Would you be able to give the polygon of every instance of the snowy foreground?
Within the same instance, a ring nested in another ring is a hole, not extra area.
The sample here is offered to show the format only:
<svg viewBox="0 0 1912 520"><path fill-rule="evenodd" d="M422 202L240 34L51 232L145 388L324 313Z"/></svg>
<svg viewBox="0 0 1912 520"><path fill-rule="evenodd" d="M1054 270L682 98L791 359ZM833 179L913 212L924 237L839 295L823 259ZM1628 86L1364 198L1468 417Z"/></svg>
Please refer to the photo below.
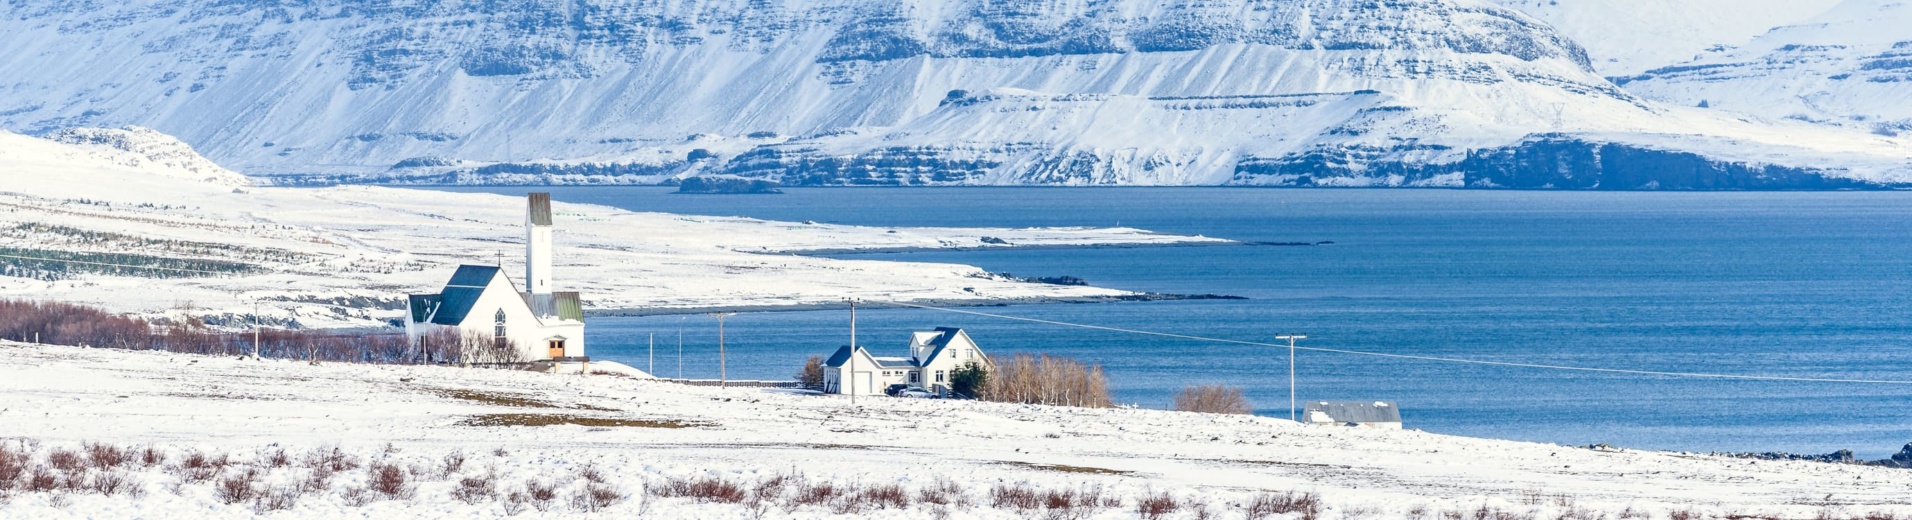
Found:
<svg viewBox="0 0 1912 520"><path fill-rule="evenodd" d="M1299 426L1284 420L1127 409L1083 409L954 401L826 397L753 389L702 388L614 376L567 376L460 368L326 364L0 343L0 444L25 452L54 489L63 478L93 483L110 474L126 480L111 495L85 490L0 491L0 518L106 517L129 518L314 517L560 517L596 509L608 516L678 518L1132 518L1150 504L1165 518L1244 518L1256 500L1319 496L1319 518L1721 518L1734 514L1781 518L1857 518L1912 513L1903 503L1912 471L1819 463L1755 461L1659 452L1614 451L1359 428ZM87 442L135 448L117 469L88 469ZM54 468L69 451L81 454L70 471ZM546 486L550 501L531 499L527 489Z"/></svg>
<svg viewBox="0 0 1912 520"><path fill-rule="evenodd" d="M204 317L213 322L249 323L256 301L268 324L314 327L377 326L402 314L404 293L437 292L458 264L499 264L521 278L525 201L518 197L365 187L309 189L251 187L247 179L203 159L178 140L149 130L87 129L75 144L0 132L0 249L95 253L133 253L155 257L227 262L256 268L238 275L163 279L89 275L52 281L0 274L0 297L51 299L91 304L115 311ZM963 265L845 260L792 255L803 251L1117 245L1226 244L1226 240L1158 234L1131 228L880 228L637 212L558 201L555 206L558 290L582 291L587 310L640 312L690 308L763 307L839 303L850 296L870 300L933 301L1030 300L1113 297L1130 293L1102 288L1023 283ZM1025 273L1053 277L1070 273Z"/></svg>

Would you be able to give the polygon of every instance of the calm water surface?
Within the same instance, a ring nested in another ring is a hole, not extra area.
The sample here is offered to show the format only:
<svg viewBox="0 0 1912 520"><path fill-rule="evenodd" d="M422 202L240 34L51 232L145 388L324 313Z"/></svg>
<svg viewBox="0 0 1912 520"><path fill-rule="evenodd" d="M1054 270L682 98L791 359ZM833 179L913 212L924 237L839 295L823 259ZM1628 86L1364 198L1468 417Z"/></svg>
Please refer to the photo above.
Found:
<svg viewBox="0 0 1912 520"><path fill-rule="evenodd" d="M1143 291L1236 294L1251 300L1023 306L988 309L1001 314L1265 342L1287 331L1310 335L1303 345L1485 360L1668 371L1912 381L1912 193L1597 193L1415 190L1295 190L1208 188L1092 188L791 189L777 196L678 196L662 188L548 188L560 200L665 212L884 226L1124 226L1252 241L1333 241L1330 246L1041 250L857 255L864 258L964 263L1019 275L1074 275L1101 286ZM1586 373L1440 363L1303 352L1298 367L1301 399L1396 400L1410 427L1442 433L1574 444L1602 443L1656 449L1823 452L1847 448L1880 459L1912 440L1912 385L1731 381ZM931 311L894 309L862 311L858 325L865 344L902 352L909 329L962 326L992 353L1047 352L1102 363L1119 402L1162 408L1183 384L1221 382L1245 387L1261 414L1287 415L1286 351L1072 329ZM728 320L729 374L737 378L788 378L807 355L825 353L847 341L847 312L748 313ZM716 323L703 315L593 319L592 356L650 367L648 338L656 334L656 373L678 375L678 335L683 336L682 375L716 377ZM464 190L519 194L526 187Z"/></svg>

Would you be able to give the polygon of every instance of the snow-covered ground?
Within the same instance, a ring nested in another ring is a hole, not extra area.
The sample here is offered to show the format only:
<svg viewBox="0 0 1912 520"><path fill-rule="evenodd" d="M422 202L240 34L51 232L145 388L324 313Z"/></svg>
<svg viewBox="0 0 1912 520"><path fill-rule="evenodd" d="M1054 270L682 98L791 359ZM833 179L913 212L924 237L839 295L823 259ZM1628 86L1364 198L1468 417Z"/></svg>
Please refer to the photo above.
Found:
<svg viewBox="0 0 1912 520"><path fill-rule="evenodd" d="M1517 518L1664 518L1689 509L1717 519L1733 513L1789 518L1912 512L1903 502L1912 471L1864 466L1743 460L1688 454L1585 448L1361 428L1300 426L1282 419L1129 409L1087 409L938 400L803 395L759 389L693 387L613 376L573 376L445 367L328 364L0 343L0 443L32 449L38 465L52 452L94 442L157 447L166 462L119 471L142 488L140 495L12 490L0 502L0 517L222 518L252 516L256 501L223 504L214 489L253 468L260 488L287 489L310 478L309 453L336 445L360 464L299 495L283 518L502 517L511 493L529 479L557 486L560 499L547 511L525 510L524 517L564 517L578 511L565 500L596 481L626 497L604 510L611 515L675 518L959 517L1040 518L1051 511L997 506L992 494L998 485L1055 491L1101 489L1103 505L1076 511L1090 518L1133 518L1140 498L1166 492L1180 504L1167 518L1199 518L1196 503L1212 518L1244 518L1243 507L1261 492L1317 493L1325 506L1321 518L1431 518L1495 509ZM751 489L778 474L846 486L902 485L910 504L838 514L836 502L800 506L793 488L752 507L650 495L673 479L717 478ZM410 498L350 497L374 464L394 464L408 475ZM189 452L233 460L215 479L182 483ZM452 499L462 479L494 474L498 496L467 503ZM922 502L916 493L947 479L960 489L946 506ZM599 425L490 426L486 423L583 422ZM444 472L444 459L455 452L467 458L456 471ZM277 450L288 453L289 467L266 463Z"/></svg>
<svg viewBox="0 0 1912 520"><path fill-rule="evenodd" d="M521 273L525 201L513 197L367 187L308 189L249 187L243 177L212 165L162 133L137 130L89 130L79 144L0 133L0 248L133 254L226 261L257 267L241 275L162 279L92 275L52 281L0 275L0 296L84 302L120 312L181 313L218 318L250 314L256 300L269 321L315 326L366 326L397 318L404 293L436 292L459 263L501 263L516 276ZM835 303L849 296L875 300L944 300L1091 298L1129 294L1118 290L1016 282L963 265L827 259L788 254L812 250L1208 243L1229 243L1218 239L1165 235L1129 228L996 229L876 228L640 212L557 202L556 286L583 293L588 310L641 310Z"/></svg>

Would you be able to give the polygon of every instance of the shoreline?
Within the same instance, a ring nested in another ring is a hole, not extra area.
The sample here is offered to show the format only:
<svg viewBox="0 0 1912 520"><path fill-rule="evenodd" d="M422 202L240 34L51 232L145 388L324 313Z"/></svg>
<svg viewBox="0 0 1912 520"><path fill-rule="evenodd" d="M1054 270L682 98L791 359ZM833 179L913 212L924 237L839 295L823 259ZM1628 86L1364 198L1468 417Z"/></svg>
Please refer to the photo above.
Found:
<svg viewBox="0 0 1912 520"><path fill-rule="evenodd" d="M934 299L910 300L912 304L940 307L1004 307L1024 305L1070 304L1091 304L1133 302L1206 300L1249 300L1247 297L1228 295L1202 294L1135 293L1129 295L1099 296L1022 298ZM635 308L615 309L592 309L585 312L586 318L615 317L642 317L734 312L740 313L797 312L848 309L849 305L843 302L820 302L814 303L747 305L650 309ZM890 305L884 302L864 301L859 304L861 309L884 308L911 308L906 306Z"/></svg>
<svg viewBox="0 0 1912 520"><path fill-rule="evenodd" d="M815 249L778 251L773 253L820 257L838 257L863 255L953 252L1007 251L1018 250L1091 250L1114 249L1183 248L1221 247L1312 247L1335 245L1333 241L1307 242L1253 242L1224 239L1217 239L1213 241L1188 241L1153 243L1141 242L1091 243L1083 244L1044 244L967 247L898 247L851 249Z"/></svg>

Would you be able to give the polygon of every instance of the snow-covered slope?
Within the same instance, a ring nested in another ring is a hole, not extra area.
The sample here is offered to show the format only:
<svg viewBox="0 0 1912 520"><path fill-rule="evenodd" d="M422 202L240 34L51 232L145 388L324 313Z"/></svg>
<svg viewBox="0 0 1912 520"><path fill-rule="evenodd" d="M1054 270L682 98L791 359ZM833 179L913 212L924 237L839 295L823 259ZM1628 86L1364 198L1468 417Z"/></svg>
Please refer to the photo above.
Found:
<svg viewBox="0 0 1912 520"><path fill-rule="evenodd" d="M1912 2L1897 0L1846 0L1827 13L1794 25L1778 28L1740 47L1710 52L1688 62L1652 70L1623 80L1628 90L1678 105L1700 105L1763 116L1811 121L1894 136L1912 131L1912 75L1912 7Z"/></svg>
<svg viewBox="0 0 1912 520"><path fill-rule="evenodd" d="M1805 20L1828 10L1843 0L1496 0L1501 4L1539 18L1586 48L1596 70L1606 76L1631 76L1651 69L1686 61L1709 49L1740 45L1774 28Z"/></svg>
<svg viewBox="0 0 1912 520"><path fill-rule="evenodd" d="M917 0L586 2L443 2L420 4L174 0L81 3L20 0L0 11L0 78L0 125L33 131L85 125L141 124L181 136L217 160L250 174L295 174L306 180L645 182L705 172L760 176L798 184L929 183L1395 185L1564 187L1559 171L1522 162L1484 164L1534 138L1575 144L1543 154L1565 162L1594 149L1593 188L1773 188L1903 182L1912 148L1905 142L1817 128L1748 122L1710 112L1670 110L1621 90L1595 73L1583 48L1535 18L1482 0L1221 0L1209 2ZM1612 170L1665 170L1668 155L1697 158L1702 180L1627 182Z"/></svg>
<svg viewBox="0 0 1912 520"><path fill-rule="evenodd" d="M121 474L146 488L142 496L16 490L0 507L6 518L526 518L562 518L582 513L564 499L596 481L629 497L595 515L614 518L823 519L1221 518L1426 519L1905 518L1912 473L1903 469L1475 439L1412 431L1298 425L1283 419L1131 409L1093 409L945 400L799 395L757 389L698 387L606 376L585 377L451 367L332 364L21 344L0 342L0 438L39 461L54 449L78 450L83 442L155 446L169 463L129 469ZM795 501L796 489L771 490L761 503L670 497L660 491L669 479L713 478L752 490L777 475L845 487L899 484L909 496L896 503L843 509L841 500ZM335 447L361 464L409 466L409 496L353 501L350 489L366 485L363 467L314 480L305 455ZM284 511L260 515L250 501L222 502L213 490L227 478L268 487L313 480ZM997 488L1073 493L1090 490L1110 501L1073 508L992 498ZM1318 511L1255 515L1245 510L1260 493L1315 493ZM558 487L563 493L553 510L515 512L504 507L528 479ZM188 471L168 470L193 452L234 461L217 479L187 480ZM465 478L492 481L498 494L453 499ZM1166 494L1179 504L1167 515L1142 515L1140 500ZM949 500L917 499L919 490L954 482ZM292 467L270 463L276 450L291 455Z"/></svg>
<svg viewBox="0 0 1912 520"><path fill-rule="evenodd" d="M219 169L177 142L147 130L83 130L61 133L61 139L105 144L77 144L0 132L0 254L0 297L77 301L119 311L201 317L215 324L245 322L259 301L268 321L309 326L379 326L399 315L403 293L436 291L460 263L520 265L524 201L512 197L361 187L309 189L235 186L245 179ZM1155 234L1133 229L1008 229L872 228L634 212L560 203L557 208L560 285L583 292L587 307L599 311L834 304L851 295L873 300L1095 299L1129 294L1111 289L1023 283L961 265L842 260L770 253L823 250L1227 241ZM28 257L155 267L114 272L69 262L36 262Z"/></svg>

